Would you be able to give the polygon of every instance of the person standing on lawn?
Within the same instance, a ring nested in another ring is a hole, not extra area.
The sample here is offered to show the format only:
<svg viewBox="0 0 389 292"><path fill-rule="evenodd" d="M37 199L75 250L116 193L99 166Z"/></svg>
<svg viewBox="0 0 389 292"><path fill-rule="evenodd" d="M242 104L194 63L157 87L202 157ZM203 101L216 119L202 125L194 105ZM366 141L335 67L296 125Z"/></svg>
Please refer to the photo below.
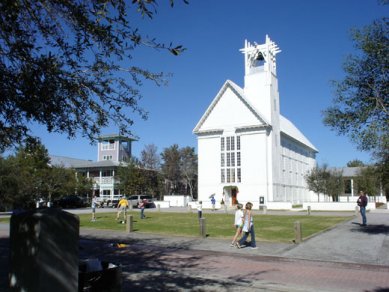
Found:
<svg viewBox="0 0 389 292"><path fill-rule="evenodd" d="M120 200L117 206L117 213L116 220L118 220L120 216L121 213L123 213L123 222L126 222L126 217L127 209L129 206L128 200L127 200L124 195Z"/></svg>
<svg viewBox="0 0 389 292"><path fill-rule="evenodd" d="M98 204L97 197L94 195L93 195L91 204L92 210L92 220L93 222L96 221L96 208Z"/></svg>
<svg viewBox="0 0 389 292"><path fill-rule="evenodd" d="M243 205L238 203L236 206L237 209L235 213L235 218L233 226L234 226L236 231L234 236L232 240L231 246L234 247L236 243L239 236L241 235L242 231L243 224L244 214L242 210Z"/></svg>
<svg viewBox="0 0 389 292"><path fill-rule="evenodd" d="M252 249L257 249L256 245L255 236L254 225L253 221L252 208L253 204L251 202L247 202L245 206L245 209L243 223L242 232L243 230L244 234L240 240L236 243L236 247L239 248L243 247L245 243L248 236L249 234L251 241L251 245L250 243Z"/></svg>
<svg viewBox="0 0 389 292"><path fill-rule="evenodd" d="M140 219L144 219L146 216L144 215L144 211L146 204L146 199L144 199L140 201L138 206L140 209L141 210L140 215Z"/></svg>

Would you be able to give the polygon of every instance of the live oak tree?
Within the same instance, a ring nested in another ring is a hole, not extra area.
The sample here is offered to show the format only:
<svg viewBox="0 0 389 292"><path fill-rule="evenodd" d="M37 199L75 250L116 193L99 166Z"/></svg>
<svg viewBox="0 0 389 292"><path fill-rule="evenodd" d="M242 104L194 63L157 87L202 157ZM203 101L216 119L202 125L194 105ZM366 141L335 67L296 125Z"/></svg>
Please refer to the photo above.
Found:
<svg viewBox="0 0 389 292"><path fill-rule="evenodd" d="M120 166L118 170L119 186L122 193L128 195L134 195L145 194L152 195L159 199L163 183L161 174L158 171L150 169L143 168L141 164L136 159L132 159L129 163L124 164Z"/></svg>
<svg viewBox="0 0 389 292"><path fill-rule="evenodd" d="M143 118L147 118L147 112L139 106L138 101L141 96L140 88L145 80L151 81L158 86L166 83L165 73L153 72L134 65L134 49L141 47L168 51L177 56L184 50L183 46L161 43L154 38L143 35L137 26L136 19L138 15L151 19L156 11L157 0L14 0L0 1L0 151L19 143L31 135L30 128L31 123L35 122L46 126L48 132L64 133L69 139L80 135L93 141L99 135L101 128L111 123L115 124L123 135L131 135L129 126L133 124L133 114L137 113ZM168 0L172 7L174 0Z"/></svg>
<svg viewBox="0 0 389 292"><path fill-rule="evenodd" d="M352 36L359 53L348 57L344 64L345 78L341 81L334 81L335 95L333 105L324 111L324 123L341 135L347 135L357 145L360 150L372 152L378 160L385 160L385 156L388 156L389 142L389 76L388 72L389 66L389 28L388 17L375 21L370 25L362 29L353 29Z"/></svg>

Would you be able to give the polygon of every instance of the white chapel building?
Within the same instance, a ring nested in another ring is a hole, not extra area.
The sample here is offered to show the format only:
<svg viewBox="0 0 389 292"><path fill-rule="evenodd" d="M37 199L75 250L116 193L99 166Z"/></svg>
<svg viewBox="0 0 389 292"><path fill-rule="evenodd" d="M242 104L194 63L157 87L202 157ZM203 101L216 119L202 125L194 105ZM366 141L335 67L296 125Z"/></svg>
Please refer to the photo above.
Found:
<svg viewBox="0 0 389 292"><path fill-rule="evenodd" d="M223 85L195 127L193 131L197 136L198 144L198 199L207 204L213 194L219 204L223 200L227 206L232 206L238 202L243 203L250 201L256 207L278 202L289 202L293 204L314 200L317 196L308 190L304 177L308 171L316 165L315 157L318 151L312 143L287 119L280 114L280 103L276 70L276 54L281 52L277 45L266 35L266 42L262 44L252 44L246 41L245 46L241 51L244 55L245 68L244 85L243 89L228 79Z"/></svg>

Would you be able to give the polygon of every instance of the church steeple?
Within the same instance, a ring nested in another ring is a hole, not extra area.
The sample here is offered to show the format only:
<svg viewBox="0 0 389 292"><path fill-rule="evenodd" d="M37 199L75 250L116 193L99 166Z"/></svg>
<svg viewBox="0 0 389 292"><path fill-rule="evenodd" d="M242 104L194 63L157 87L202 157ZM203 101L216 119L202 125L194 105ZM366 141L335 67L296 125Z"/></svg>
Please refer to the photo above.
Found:
<svg viewBox="0 0 389 292"><path fill-rule="evenodd" d="M244 53L245 57L245 75L252 74L259 70L263 67L263 70L273 73L276 77L276 53L282 52L275 43L271 41L268 35L266 35L266 40L265 44L258 45L255 41L254 44L252 44L246 40L245 43L245 48L239 50Z"/></svg>
<svg viewBox="0 0 389 292"><path fill-rule="evenodd" d="M279 108L278 85L276 71L276 54L282 51L266 34L266 40L264 44L251 43L246 40L244 48L240 50L244 55L245 68L244 87L245 96L256 109L268 120L274 122L274 118L278 119L279 112Z"/></svg>

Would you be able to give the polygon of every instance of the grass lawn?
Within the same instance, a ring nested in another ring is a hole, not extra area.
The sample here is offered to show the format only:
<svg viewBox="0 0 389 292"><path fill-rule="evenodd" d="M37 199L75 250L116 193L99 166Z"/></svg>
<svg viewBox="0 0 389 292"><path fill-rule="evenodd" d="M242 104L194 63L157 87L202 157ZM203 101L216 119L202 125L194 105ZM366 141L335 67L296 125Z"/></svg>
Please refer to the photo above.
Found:
<svg viewBox="0 0 389 292"><path fill-rule="evenodd" d="M337 224L351 219L353 216L318 216L296 215L291 216L265 215L254 215L254 222L256 239L260 241L289 242L295 239L294 228L294 223L298 220L301 224L303 238L307 238L317 233L332 227ZM147 212L146 208L146 219L141 220L139 217L139 211L128 212L128 215L133 215L133 227L135 232L140 232L160 234L165 234L181 236L191 236L195 237L199 236L199 225L196 212L191 213L159 212ZM231 239L235 231L233 227L234 218L234 214L207 213L202 215L206 220L206 229L207 233L210 238L216 238ZM97 221L91 222L91 214L80 214L80 226L86 228L98 228L124 231L127 225L118 223L115 219L117 213L96 213Z"/></svg>

